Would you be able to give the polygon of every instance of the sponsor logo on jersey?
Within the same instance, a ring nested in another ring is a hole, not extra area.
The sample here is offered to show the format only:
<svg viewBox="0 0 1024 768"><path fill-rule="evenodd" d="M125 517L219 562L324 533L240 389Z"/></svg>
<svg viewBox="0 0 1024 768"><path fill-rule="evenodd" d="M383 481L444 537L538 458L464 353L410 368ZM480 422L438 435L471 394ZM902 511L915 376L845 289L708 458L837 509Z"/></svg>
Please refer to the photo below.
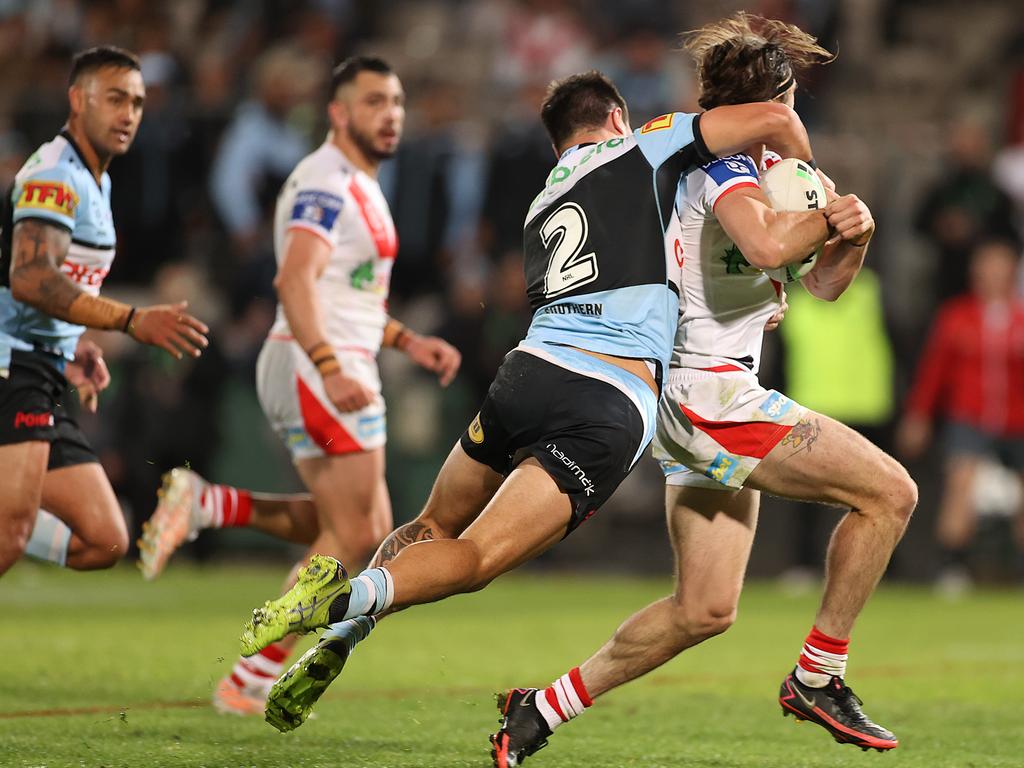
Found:
<svg viewBox="0 0 1024 768"><path fill-rule="evenodd" d="M793 401L775 390L770 395L760 407L760 410L767 415L770 420L777 421L785 416L791 409L793 405Z"/></svg>
<svg viewBox="0 0 1024 768"><path fill-rule="evenodd" d="M705 472L705 475L722 484L727 484L728 480L732 477L739 463L739 458L720 451Z"/></svg>
<svg viewBox="0 0 1024 768"><path fill-rule="evenodd" d="M311 190L304 190L297 194L290 219L294 222L316 225L328 231L332 229L343 206L343 198L326 192Z"/></svg>
<svg viewBox="0 0 1024 768"><path fill-rule="evenodd" d="M79 284L94 287L100 287L109 272L109 267L93 267L83 264L66 260L61 267L61 271L73 281Z"/></svg>
<svg viewBox="0 0 1024 768"><path fill-rule="evenodd" d="M672 126L674 119L674 113L668 113L652 119L639 129L641 134L646 134L652 132L669 128Z"/></svg>
<svg viewBox="0 0 1024 768"><path fill-rule="evenodd" d="M13 425L14 429L28 428L51 427L54 425L54 418L52 413L26 413L20 411L16 413Z"/></svg>
<svg viewBox="0 0 1024 768"><path fill-rule="evenodd" d="M374 268L374 261L368 260L355 267L350 274L350 285L357 290L366 290L372 286L375 277Z"/></svg>
<svg viewBox="0 0 1024 768"><path fill-rule="evenodd" d="M478 445L483 443L485 438L484 432L480 420L479 412L470 425L467 431L470 441Z"/></svg>
<svg viewBox="0 0 1024 768"><path fill-rule="evenodd" d="M724 185L738 178L742 178L747 181L757 182L758 175L755 166L747 155L734 155L728 157L715 160L701 167L718 185Z"/></svg>
<svg viewBox="0 0 1024 768"><path fill-rule="evenodd" d="M16 207L18 209L30 209L50 212L73 218L79 199L77 195L69 185L60 182L38 181L27 181L24 186Z"/></svg>
<svg viewBox="0 0 1024 768"><path fill-rule="evenodd" d="M564 303L545 306L539 312L546 314L559 314L563 315L572 314L590 316L601 316L603 313L603 304L599 303L581 303L577 304L569 303Z"/></svg>
<svg viewBox="0 0 1024 768"><path fill-rule="evenodd" d="M720 258L726 264L726 274L733 275L747 274L749 270L750 265L738 248L735 243L725 250Z"/></svg>
<svg viewBox="0 0 1024 768"><path fill-rule="evenodd" d="M557 448L555 444L549 443L546 447L554 457L563 463L572 475L574 475L580 482L587 497L590 496L597 490L593 483L587 476L584 470L574 461Z"/></svg>

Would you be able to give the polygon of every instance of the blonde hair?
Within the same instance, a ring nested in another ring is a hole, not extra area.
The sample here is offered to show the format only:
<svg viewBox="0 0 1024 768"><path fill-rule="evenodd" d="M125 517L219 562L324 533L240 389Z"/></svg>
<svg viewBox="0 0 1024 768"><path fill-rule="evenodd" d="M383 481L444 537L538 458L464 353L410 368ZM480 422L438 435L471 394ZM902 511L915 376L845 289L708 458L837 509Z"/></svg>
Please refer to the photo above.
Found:
<svg viewBox="0 0 1024 768"><path fill-rule="evenodd" d="M773 100L784 92L795 81L795 75L815 64L830 62L836 57L818 44L815 38L794 25L740 11L732 16L684 34L683 46L695 59L700 92L699 105L706 110L721 105Z"/></svg>

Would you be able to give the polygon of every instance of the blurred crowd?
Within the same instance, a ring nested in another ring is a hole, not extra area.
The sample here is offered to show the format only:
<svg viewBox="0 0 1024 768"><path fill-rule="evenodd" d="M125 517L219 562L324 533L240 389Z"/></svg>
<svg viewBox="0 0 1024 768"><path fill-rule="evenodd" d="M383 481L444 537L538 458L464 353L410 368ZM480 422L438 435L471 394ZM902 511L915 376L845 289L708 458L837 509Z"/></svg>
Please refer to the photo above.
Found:
<svg viewBox="0 0 1024 768"><path fill-rule="evenodd" d="M528 322L520 254L522 217L554 161L536 112L551 78L596 66L614 78L629 104L634 126L666 110L697 110L692 65L678 48L678 33L741 8L799 24L840 57L801 82L796 107L811 130L819 162L845 191L857 192L873 209L880 228L864 274L838 305L818 306L794 286L789 317L771 343L764 377L804 404L854 425L887 450L901 450L923 489L921 512L893 567L911 578L945 563L964 568L976 527L941 523L939 538L946 560L937 560L932 524L954 493L973 511L978 472L958 475L959 487L943 487L956 448L928 423L971 421L964 411L951 411L961 380L914 384L916 367L945 352L923 340L956 297L975 292L984 316L975 333L952 342L978 348L1003 333L1007 372L1024 357L1024 333L1014 319L1022 282L1017 266L1024 220L1024 31L1013 1L991 2L968 14L961 3L869 0L760 0L700 3L637 0L0 0L0 184L6 190L28 154L58 131L66 115L66 79L71 53L94 44L115 43L139 53L148 93L145 116L133 149L110 167L119 253L104 290L116 296L190 299L193 312L211 324L215 344L194 365L172 366L156 352L103 337L115 382L96 417L84 418L135 527L150 513L161 471L183 462L224 482L276 491L294 484L285 456L265 427L253 393L254 360L274 314L271 214L277 189L298 160L324 139L325 84L332 64L352 53L375 53L388 59L402 78L409 101L404 141L380 177L399 231L400 251L392 283L391 314L446 337L462 351L465 364L456 385L442 394L386 351L382 363L389 408L389 467L397 520L414 514L441 459L473 413L503 354L519 340ZM649 541L660 536L660 477L648 466L625 486L630 503L615 503L591 522L595 539L575 546L580 556L603 537L636 538L636 563L650 564ZM754 560L754 571L778 572L788 565L818 564L830 517L780 506L776 522ZM982 383L985 411L971 427L993 438L988 447L1013 473L1024 428L1005 415L1024 407L1024 387ZM918 392L904 418L908 390L932 386L930 399ZM991 293L993 268L1008 290ZM959 365L981 365L964 349Z"/></svg>

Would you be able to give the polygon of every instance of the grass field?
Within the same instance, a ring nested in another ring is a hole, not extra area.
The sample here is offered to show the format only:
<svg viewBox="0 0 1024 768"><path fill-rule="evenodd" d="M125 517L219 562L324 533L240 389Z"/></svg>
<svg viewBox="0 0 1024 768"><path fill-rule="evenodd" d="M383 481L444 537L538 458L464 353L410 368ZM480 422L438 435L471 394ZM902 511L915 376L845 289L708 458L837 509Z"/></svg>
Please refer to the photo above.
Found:
<svg viewBox="0 0 1024 768"><path fill-rule="evenodd" d="M596 648L627 614L668 589L667 581L529 576L504 578L481 593L408 612L387 621L353 656L349 667L318 707L318 717L293 734L282 736L258 719L221 718L206 705L213 685L233 663L239 628L250 607L276 591L282 569L171 569L160 581L147 585L129 567L101 574L75 574L22 563L0 582L0 766L50 768L180 766L282 768L489 766L487 735L497 725L492 693L504 686L545 684ZM903 745L886 755L837 745L817 727L782 718L774 697L812 619L815 597L788 597L771 585L748 586L735 628L650 675L605 697L579 720L558 730L548 747L527 762L531 768L606 767L788 768L878 765L887 768L971 768L1024 765L1024 611L1020 592L988 592L951 604L915 588L885 588L875 596L855 633L850 679L872 716L898 733Z"/></svg>

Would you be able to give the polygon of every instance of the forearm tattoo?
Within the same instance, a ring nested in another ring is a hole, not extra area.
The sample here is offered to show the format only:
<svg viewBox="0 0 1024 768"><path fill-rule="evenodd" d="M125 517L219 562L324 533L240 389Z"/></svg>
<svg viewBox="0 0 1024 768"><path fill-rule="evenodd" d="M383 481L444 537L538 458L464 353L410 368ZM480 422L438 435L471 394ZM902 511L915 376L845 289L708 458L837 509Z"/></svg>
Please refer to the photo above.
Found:
<svg viewBox="0 0 1024 768"><path fill-rule="evenodd" d="M61 228L36 220L29 219L17 223L13 235L13 251L10 276L12 290L17 284L20 294L26 297L26 302L38 309L60 319L66 319L70 306L83 292L59 269L67 254L71 238L69 233Z"/></svg>
<svg viewBox="0 0 1024 768"><path fill-rule="evenodd" d="M415 543L434 539L433 531L430 527L418 522L414 521L397 528L385 539L372 563L372 567L379 567L389 564L403 548Z"/></svg>
<svg viewBox="0 0 1024 768"><path fill-rule="evenodd" d="M800 420L781 441L781 445L789 446L794 449L790 457L804 450L810 452L814 444L820 436L821 428L817 420L813 418L806 418Z"/></svg>

